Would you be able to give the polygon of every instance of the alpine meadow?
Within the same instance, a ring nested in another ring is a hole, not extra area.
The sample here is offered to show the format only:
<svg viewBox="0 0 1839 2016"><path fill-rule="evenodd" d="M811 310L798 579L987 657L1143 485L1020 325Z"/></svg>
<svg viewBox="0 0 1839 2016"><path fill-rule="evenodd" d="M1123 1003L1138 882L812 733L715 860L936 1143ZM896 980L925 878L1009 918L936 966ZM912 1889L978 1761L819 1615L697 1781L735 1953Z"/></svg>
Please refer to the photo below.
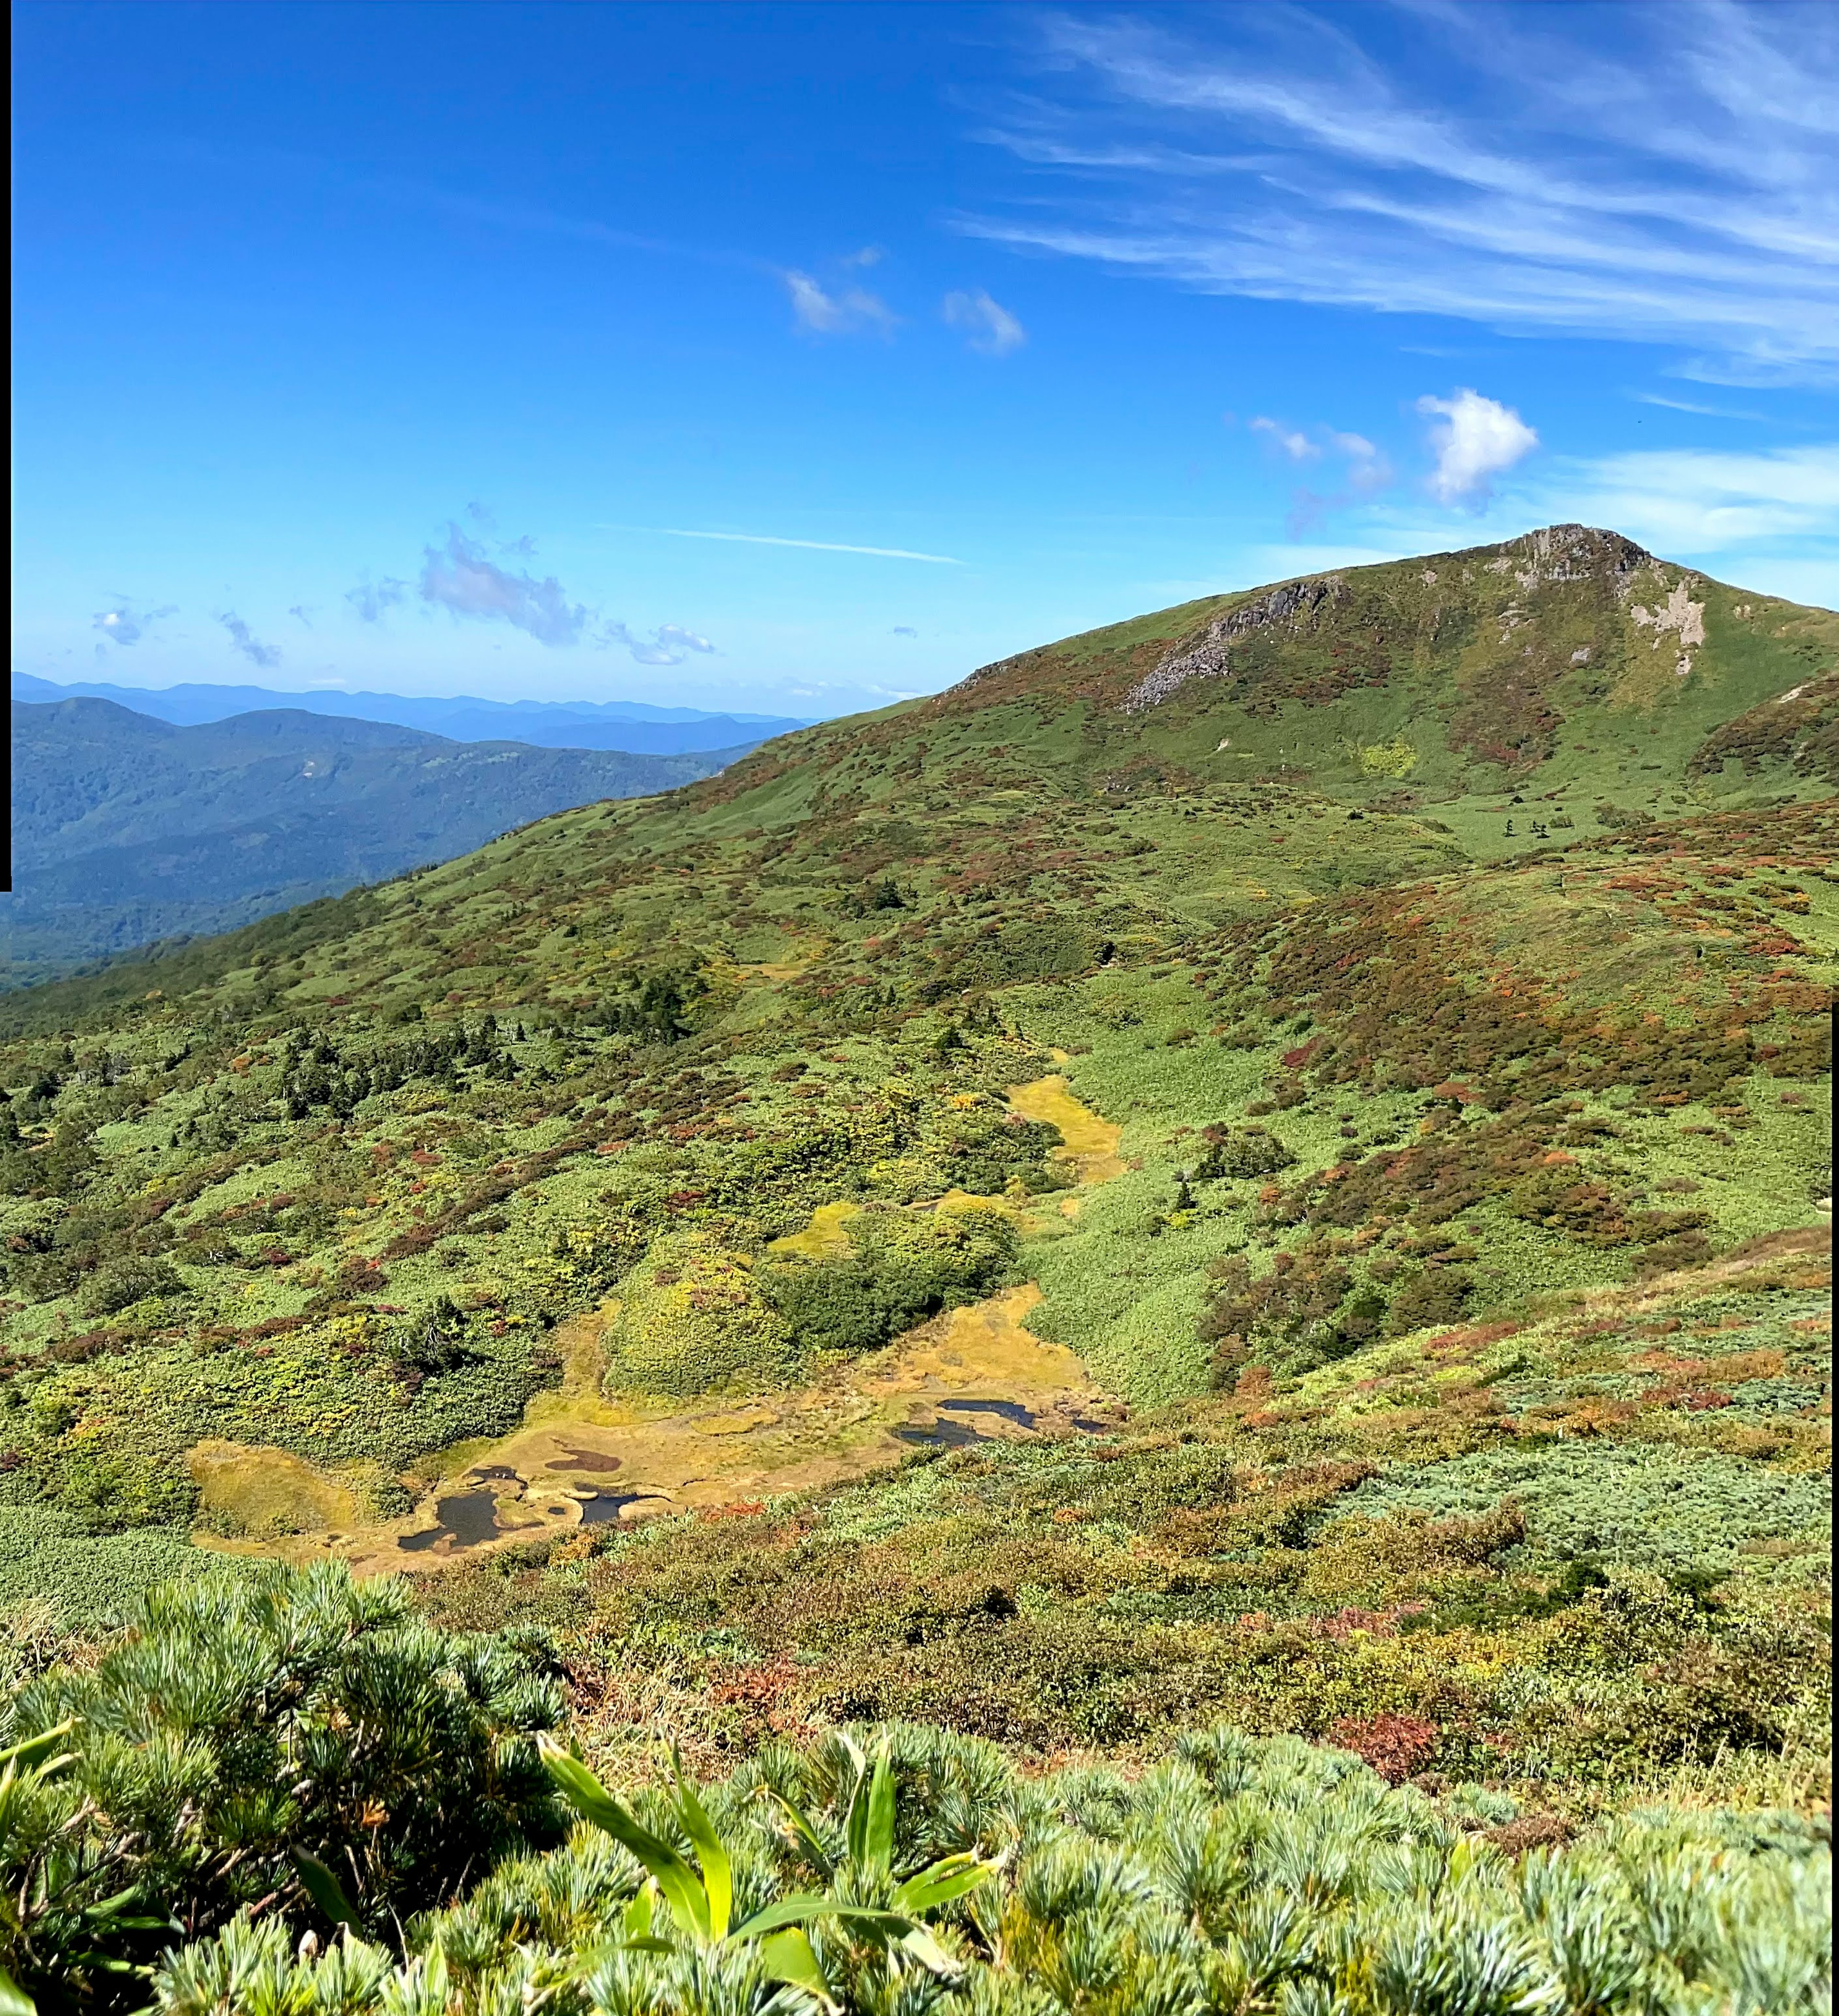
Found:
<svg viewBox="0 0 1839 2016"><path fill-rule="evenodd" d="M1169 609L990 664L944 693L786 734L682 789L561 812L451 862L0 999L1 2008L207 2016L1737 2016L1829 2007L1829 1010L1839 945L1839 615L1726 585L1607 531L1561 524L1499 545L1323 572Z"/></svg>

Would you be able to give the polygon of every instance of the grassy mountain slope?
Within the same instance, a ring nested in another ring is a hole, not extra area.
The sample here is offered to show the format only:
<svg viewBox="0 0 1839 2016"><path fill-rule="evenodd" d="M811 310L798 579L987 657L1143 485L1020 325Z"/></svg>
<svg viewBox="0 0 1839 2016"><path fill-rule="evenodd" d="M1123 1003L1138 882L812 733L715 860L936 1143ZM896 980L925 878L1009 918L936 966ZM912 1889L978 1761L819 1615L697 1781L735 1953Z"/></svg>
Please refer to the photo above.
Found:
<svg viewBox="0 0 1839 2016"><path fill-rule="evenodd" d="M1555 532L1189 607L1006 661L939 697L787 737L666 800L567 812L456 862L135 968L32 990L6 1004L6 1373L0 1392L0 1593L109 1615L152 1574L212 1559L185 1544L399 1560L449 1622L545 1622L564 1633L585 1728L607 1749L664 1726L709 1756L829 1718L916 1715L1026 1748L1155 1748L1171 1724L1213 1719L1342 1741L1394 1770L1493 1784L1562 1816L1662 1784L1757 1802L1816 1797L1822 1676L1826 1012L1839 940L1828 713L1839 618L1720 588L1599 534ZM1077 1354L1084 1424L1032 1434L1004 1367L1060 1346ZM950 1310L988 1311L1031 1282L1024 1327L959 1373ZM871 1391L913 1408L906 1467L858 1478ZM698 1515L591 1522L687 1423L700 1468L646 1472L643 1512L700 1504ZM458 1553L435 1528L434 1500L484 1500L493 1545ZM858 1478L813 1499L776 1478Z"/></svg>
<svg viewBox="0 0 1839 2016"><path fill-rule="evenodd" d="M471 848L495 833L574 804L657 792L711 772L735 751L664 758L534 749L507 741L466 744L407 728L284 710L247 714L206 725L178 728L99 699L15 706L13 730L14 894L7 905L8 974L16 985L79 962L177 935L208 934Z"/></svg>

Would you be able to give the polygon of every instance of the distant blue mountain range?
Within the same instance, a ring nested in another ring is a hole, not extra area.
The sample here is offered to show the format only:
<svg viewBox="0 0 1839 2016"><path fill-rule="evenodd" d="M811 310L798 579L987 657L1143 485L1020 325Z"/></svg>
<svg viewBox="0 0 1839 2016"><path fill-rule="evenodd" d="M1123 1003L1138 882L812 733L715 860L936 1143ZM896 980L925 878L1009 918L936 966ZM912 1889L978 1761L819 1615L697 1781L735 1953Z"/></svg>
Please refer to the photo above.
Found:
<svg viewBox="0 0 1839 2016"><path fill-rule="evenodd" d="M14 700L40 704L80 697L101 698L174 725L189 726L214 722L246 713L283 709L405 726L461 742L511 740L538 747L663 754L735 749L810 725L804 720L747 713L713 713L633 702L500 702L472 697L429 698L329 690L288 693L250 686L188 683L159 689L127 688L103 682L58 683L16 671L11 681Z"/></svg>

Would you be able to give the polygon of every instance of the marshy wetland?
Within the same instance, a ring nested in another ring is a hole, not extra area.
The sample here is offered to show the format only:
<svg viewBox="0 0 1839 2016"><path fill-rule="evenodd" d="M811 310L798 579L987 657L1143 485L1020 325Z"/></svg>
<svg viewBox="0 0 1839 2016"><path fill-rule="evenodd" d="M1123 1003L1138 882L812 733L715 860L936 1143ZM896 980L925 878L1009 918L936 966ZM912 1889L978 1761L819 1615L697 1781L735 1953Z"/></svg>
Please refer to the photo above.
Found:
<svg viewBox="0 0 1839 2016"><path fill-rule="evenodd" d="M211 1478L203 1503L268 1534L235 1540L200 1535L207 1546L300 1562L329 1555L362 1575L437 1567L462 1552L532 1539L549 1532L747 1503L834 1485L895 1463L912 1448L955 1448L1007 1436L1097 1432L1125 1412L1099 1391L1074 1352L1034 1337L1026 1323L1042 1291L1031 1281L941 1314L804 1388L725 1394L714 1404L683 1410L639 1395L608 1393L601 1341L618 1305L572 1319L562 1334L568 1370L561 1391L536 1395L513 1433L434 1459L441 1483L406 1517L369 1525L356 1517L357 1495L284 1451L239 1449L226 1457L191 1459ZM1050 1152L1079 1187L1053 1197L1063 1214L1091 1187L1123 1172L1119 1129L1077 1100L1063 1076L1052 1075L1010 1089L1008 1103L1023 1119L1054 1127L1061 1139ZM776 1240L769 1249L821 1260L848 1251L845 1229L859 1205L818 1206L804 1229ZM1027 1204L956 1192L916 1211L1005 1211L1025 1229L1039 1217Z"/></svg>

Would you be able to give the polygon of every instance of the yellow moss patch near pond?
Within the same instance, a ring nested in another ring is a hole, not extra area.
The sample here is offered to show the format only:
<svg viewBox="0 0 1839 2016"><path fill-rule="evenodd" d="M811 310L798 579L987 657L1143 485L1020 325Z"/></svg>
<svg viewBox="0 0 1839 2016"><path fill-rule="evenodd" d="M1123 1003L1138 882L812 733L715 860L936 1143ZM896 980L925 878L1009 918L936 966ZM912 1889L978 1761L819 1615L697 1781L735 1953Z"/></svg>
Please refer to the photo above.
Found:
<svg viewBox="0 0 1839 2016"><path fill-rule="evenodd" d="M581 1522L620 1499L615 1516L626 1521L673 1511L709 1510L821 1488L891 1466L914 1446L1072 1431L1103 1402L1074 1352L1032 1336L1023 1323L1042 1293L1031 1283L931 1319L883 1350L843 1366L800 1390L686 1410L666 1400L559 1407L552 1404L516 1433L474 1451L467 1471L448 1481L449 1491L491 1490L498 1499L498 1530L480 1544L491 1545ZM435 1567L457 1550L447 1542L407 1550L401 1543L426 1535L426 1513L336 1550L361 1573Z"/></svg>
<svg viewBox="0 0 1839 2016"><path fill-rule="evenodd" d="M845 1256L852 1250L844 1228L849 1221L861 1215L862 1207L846 1199L815 1208L805 1228L772 1241L768 1250L776 1253L792 1254L815 1261Z"/></svg>
<svg viewBox="0 0 1839 2016"><path fill-rule="evenodd" d="M1008 1096L1009 1106L1028 1121L1051 1124L1061 1132L1063 1146L1055 1152L1057 1158L1070 1161L1081 1186L1102 1183L1124 1173L1128 1165L1118 1154L1122 1128L1105 1119L1076 1099L1065 1076L1053 1075L1011 1089Z"/></svg>
<svg viewBox="0 0 1839 2016"><path fill-rule="evenodd" d="M686 1406L684 1399L604 1392L602 1379L640 1346L673 1360L683 1355L664 1319L677 1301L683 1303L687 1342L707 1345L712 1325L727 1331L748 1294L745 1256L709 1252L681 1234L659 1243L625 1283L622 1298L563 1326L564 1388L534 1399L521 1427L506 1438L459 1444L426 1473L442 1479L434 1501L407 1518L351 1533L269 1544L296 1558L333 1552L363 1574L435 1568L462 1547L490 1546L614 1518L626 1521L674 1511L717 1509L821 1488L890 1466L915 1447L1090 1428L1108 1404L1074 1352L1033 1335L1025 1321L1043 1294L1032 1281L937 1316L874 1352L836 1363L800 1388L772 1390L768 1366L758 1366L760 1388ZM1017 1088L1011 1103L1028 1118L1051 1120L1083 1185L1121 1173L1117 1129L1074 1099L1063 1077ZM849 1250L846 1226L861 1207L842 1201L819 1208L807 1226L776 1245L814 1259ZM952 1196L931 1207L939 1211L1020 1208L1006 1201ZM308 1473L311 1467L269 1452L243 1452Z"/></svg>
<svg viewBox="0 0 1839 2016"><path fill-rule="evenodd" d="M187 1465L199 1489L200 1518L221 1537L259 1540L317 1532L348 1530L363 1522L366 1509L360 1492L329 1477L303 1459L280 1450L211 1439L196 1445L188 1454Z"/></svg>

